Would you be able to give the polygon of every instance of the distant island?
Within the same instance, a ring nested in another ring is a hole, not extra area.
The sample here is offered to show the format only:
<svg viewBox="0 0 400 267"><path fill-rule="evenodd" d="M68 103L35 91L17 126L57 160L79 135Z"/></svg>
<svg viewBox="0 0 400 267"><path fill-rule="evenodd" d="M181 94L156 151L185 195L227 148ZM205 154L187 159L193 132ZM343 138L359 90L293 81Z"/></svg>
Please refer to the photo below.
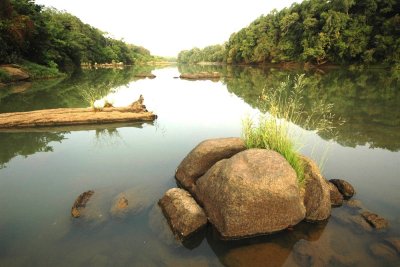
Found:
<svg viewBox="0 0 400 267"><path fill-rule="evenodd" d="M233 34L225 44L208 46L203 49L195 48L188 50L181 51L178 56L178 62L185 63L213 62L228 64L254 64L277 63L285 64L300 63L320 66L326 64L344 65L355 64L368 65L381 64L392 67L400 68L400 2L388 0L336 0L328 1L306 0L301 3L295 3L290 7L280 11L274 10L265 16L261 16L248 26Z"/></svg>

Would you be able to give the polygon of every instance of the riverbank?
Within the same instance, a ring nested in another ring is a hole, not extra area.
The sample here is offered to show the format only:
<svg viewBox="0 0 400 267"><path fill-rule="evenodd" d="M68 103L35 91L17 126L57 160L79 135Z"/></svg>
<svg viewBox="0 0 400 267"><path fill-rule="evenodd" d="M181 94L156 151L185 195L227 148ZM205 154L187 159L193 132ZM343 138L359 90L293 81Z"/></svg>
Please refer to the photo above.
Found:
<svg viewBox="0 0 400 267"><path fill-rule="evenodd" d="M28 81L42 79L46 79L55 78L59 77L66 76L66 74L59 71L56 66L45 66L37 64L32 62L26 61L22 61L17 64L12 64L0 65L0 87L13 83L24 81Z"/></svg>

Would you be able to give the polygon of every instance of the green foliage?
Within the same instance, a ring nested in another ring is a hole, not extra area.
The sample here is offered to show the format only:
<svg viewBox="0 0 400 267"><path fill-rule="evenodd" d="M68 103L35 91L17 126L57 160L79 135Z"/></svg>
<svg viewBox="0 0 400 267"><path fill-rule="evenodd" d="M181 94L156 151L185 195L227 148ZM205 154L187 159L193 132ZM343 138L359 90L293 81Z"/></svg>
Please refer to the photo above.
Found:
<svg viewBox="0 0 400 267"><path fill-rule="evenodd" d="M36 4L31 0L1 0L0 5L0 63L12 63L22 59L28 60L43 65L53 68L55 62L61 70L71 70L81 65L81 63L104 63L121 62L125 64L136 64L146 62L153 59L148 50L142 47L133 45L107 37L105 33L87 24L85 24L76 17L66 12L44 7Z"/></svg>
<svg viewBox="0 0 400 267"><path fill-rule="evenodd" d="M389 65L400 64L400 2L391 0L336 0L330 1L304 0L280 11L274 10L267 15L259 17L248 26L233 34L225 44L224 54L217 60L208 57L207 51L195 49L181 52L177 62L186 63L195 63L199 61L210 61L219 62L222 57L227 64L245 64L299 62L306 62L318 65L327 63L340 64L378 64L383 63Z"/></svg>
<svg viewBox="0 0 400 267"><path fill-rule="evenodd" d="M222 45L214 45L212 46L208 46L203 49L195 48L188 50L181 51L178 55L178 59L177 59L179 63L188 63L211 62L223 62L225 59L225 47Z"/></svg>
<svg viewBox="0 0 400 267"><path fill-rule="evenodd" d="M51 78L58 77L66 75L59 72L56 63L52 63L47 66L41 65L31 62L25 60L21 62L21 67L29 74L32 79L40 79Z"/></svg>

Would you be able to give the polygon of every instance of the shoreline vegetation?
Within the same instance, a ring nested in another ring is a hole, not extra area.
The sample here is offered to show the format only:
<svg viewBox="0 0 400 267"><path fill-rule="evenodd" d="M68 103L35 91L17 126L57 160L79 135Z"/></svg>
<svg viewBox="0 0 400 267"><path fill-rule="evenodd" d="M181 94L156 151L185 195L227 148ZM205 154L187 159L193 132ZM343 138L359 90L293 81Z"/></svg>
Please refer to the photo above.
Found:
<svg viewBox="0 0 400 267"><path fill-rule="evenodd" d="M223 44L211 45L202 49L196 48L181 51L178 56L178 63L190 63L215 62L220 64L247 65L280 64L284 66L291 65L302 65L306 67L339 66L363 66L384 65L385 67L400 68L400 16L400 3L387 0L381 1L363 1L359 0L349 1L320 1L306 0L300 3L295 3L291 6L280 11L275 10L254 20L250 25L231 35L228 41Z"/></svg>
<svg viewBox="0 0 400 267"><path fill-rule="evenodd" d="M94 66L118 67L128 65L160 64L157 62L167 62L171 59L151 55L149 50L143 47L126 43L122 40L118 40L107 37L107 33L84 23L78 18L66 12L36 4L29 0L5 0L0 2L0 85L16 81L6 67L10 65L26 73L25 78L31 80L35 79L52 78L63 76L72 73L83 66L89 65Z"/></svg>

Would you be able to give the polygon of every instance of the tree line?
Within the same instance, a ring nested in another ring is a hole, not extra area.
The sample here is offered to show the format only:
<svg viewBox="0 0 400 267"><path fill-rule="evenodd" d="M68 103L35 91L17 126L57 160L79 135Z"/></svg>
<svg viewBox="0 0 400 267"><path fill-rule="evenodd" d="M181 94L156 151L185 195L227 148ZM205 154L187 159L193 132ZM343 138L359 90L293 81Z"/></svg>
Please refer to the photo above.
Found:
<svg viewBox="0 0 400 267"><path fill-rule="evenodd" d="M327 63L338 64L400 64L400 1L396 0L306 0L301 3L295 3L291 6L280 11L274 10L267 15L262 15L248 26L231 35L228 41L223 45L212 46L201 49L196 48L189 50L181 51L178 56L178 61L182 63L195 63L203 61L220 62L231 64L251 64L297 62L307 62L319 65Z"/></svg>
<svg viewBox="0 0 400 267"><path fill-rule="evenodd" d="M36 4L33 0L0 0L0 64L5 63L15 63L22 59L53 67L56 66L64 70L80 66L83 63L101 63L122 62L126 64L133 64L154 59L149 51L142 47L126 43L121 40L117 40L106 36L106 33L83 22L78 18L66 12L44 7Z"/></svg>

